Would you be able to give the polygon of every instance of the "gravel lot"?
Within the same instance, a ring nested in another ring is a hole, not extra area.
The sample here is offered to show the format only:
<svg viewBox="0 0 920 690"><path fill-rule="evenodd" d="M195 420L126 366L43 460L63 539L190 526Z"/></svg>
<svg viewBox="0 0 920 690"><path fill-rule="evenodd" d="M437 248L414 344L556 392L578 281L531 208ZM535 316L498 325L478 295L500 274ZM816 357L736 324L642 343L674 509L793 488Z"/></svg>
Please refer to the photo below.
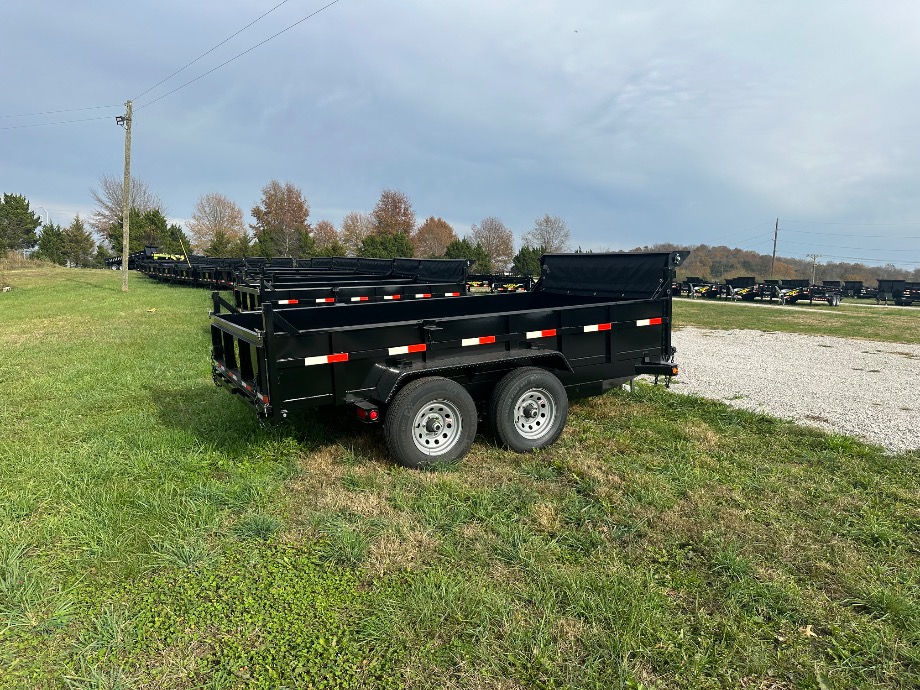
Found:
<svg viewBox="0 0 920 690"><path fill-rule="evenodd" d="M722 401L733 406L792 420L826 430L857 437L895 452L920 448L920 345L878 342L865 340L748 330L712 330L687 327L674 331L673 338L681 373L672 383L672 390Z"/></svg>

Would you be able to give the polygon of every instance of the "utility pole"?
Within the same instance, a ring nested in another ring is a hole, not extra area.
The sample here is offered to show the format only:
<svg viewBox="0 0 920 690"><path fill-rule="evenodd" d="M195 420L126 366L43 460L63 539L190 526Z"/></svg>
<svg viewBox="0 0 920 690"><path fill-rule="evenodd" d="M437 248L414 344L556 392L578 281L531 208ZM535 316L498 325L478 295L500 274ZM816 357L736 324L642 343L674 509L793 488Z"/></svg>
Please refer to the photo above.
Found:
<svg viewBox="0 0 920 690"><path fill-rule="evenodd" d="M123 243L122 266L122 291L128 292L129 240L130 210L130 158L132 114L132 100L127 100L126 105L126 115L116 117L116 123L125 127L126 132L125 139L125 152L123 194Z"/></svg>
<svg viewBox="0 0 920 690"><path fill-rule="evenodd" d="M816 266L817 258L820 258L821 255L813 254L808 254L807 257L812 259L813 262L811 284L814 285L816 278Z"/></svg>
<svg viewBox="0 0 920 690"><path fill-rule="evenodd" d="M774 273L776 253L778 230L778 224L779 218L776 219L775 227L773 249L770 279L774 279Z"/></svg>

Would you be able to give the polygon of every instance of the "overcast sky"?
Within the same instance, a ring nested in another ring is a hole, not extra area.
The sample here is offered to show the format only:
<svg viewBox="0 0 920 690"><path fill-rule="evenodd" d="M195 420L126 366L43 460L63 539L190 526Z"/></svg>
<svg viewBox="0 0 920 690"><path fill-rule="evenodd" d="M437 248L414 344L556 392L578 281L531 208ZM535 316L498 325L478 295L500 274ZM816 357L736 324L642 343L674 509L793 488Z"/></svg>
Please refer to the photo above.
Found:
<svg viewBox="0 0 920 690"><path fill-rule="evenodd" d="M461 236L487 215L501 218L519 237L545 212L566 219L575 246L618 249L659 242L723 244L770 252L775 218L780 217L779 255L851 258L920 267L920 4L914 0L778 0L768 3L730 1L490 0L342 0L271 41L156 103L145 105L323 7L330 0L291 0L166 83L138 98L141 93L278 4L279 0L159 0L152 2L9 0L0 23L0 64L4 65L0 104L0 191L25 194L40 213L61 224L92 211L90 191L102 174L122 175L124 135L114 121L128 98L135 99L131 171L162 197L171 218L188 219L200 195L219 191L248 213L271 178L300 186L311 205L311 219L338 222L349 211L370 211L384 187L407 192L420 221L431 214L447 219ZM14 115L96 106L116 107L24 117ZM85 118L105 119L46 126L23 126Z"/></svg>

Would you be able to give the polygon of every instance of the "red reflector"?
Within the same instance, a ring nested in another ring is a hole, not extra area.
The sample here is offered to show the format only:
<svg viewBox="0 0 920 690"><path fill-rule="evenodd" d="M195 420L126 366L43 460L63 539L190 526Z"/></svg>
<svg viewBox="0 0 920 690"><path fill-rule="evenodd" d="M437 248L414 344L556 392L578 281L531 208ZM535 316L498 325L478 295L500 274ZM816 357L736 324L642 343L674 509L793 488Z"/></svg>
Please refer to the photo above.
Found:
<svg viewBox="0 0 920 690"><path fill-rule="evenodd" d="M376 420L379 416L379 412L376 410L371 410L369 413L369 418L372 420Z"/></svg>

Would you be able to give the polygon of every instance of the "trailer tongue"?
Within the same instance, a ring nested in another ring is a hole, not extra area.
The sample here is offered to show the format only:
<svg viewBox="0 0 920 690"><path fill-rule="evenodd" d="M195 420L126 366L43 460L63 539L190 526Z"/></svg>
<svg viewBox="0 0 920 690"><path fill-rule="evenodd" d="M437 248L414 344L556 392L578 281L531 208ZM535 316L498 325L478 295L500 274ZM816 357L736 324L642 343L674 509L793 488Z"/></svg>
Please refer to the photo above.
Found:
<svg viewBox="0 0 920 690"><path fill-rule="evenodd" d="M352 406L362 422L383 422L390 451L404 465L418 467L463 457L472 444L480 416L488 419L502 445L520 451L548 446L558 438L566 421L569 398L598 394L644 373L669 378L678 372L671 340L671 288L675 271L687 252L627 254L549 254L541 258L541 278L531 293L279 309L266 301L259 312L211 313L212 367L215 382L246 398L263 417L284 418L294 409L335 405Z"/></svg>

